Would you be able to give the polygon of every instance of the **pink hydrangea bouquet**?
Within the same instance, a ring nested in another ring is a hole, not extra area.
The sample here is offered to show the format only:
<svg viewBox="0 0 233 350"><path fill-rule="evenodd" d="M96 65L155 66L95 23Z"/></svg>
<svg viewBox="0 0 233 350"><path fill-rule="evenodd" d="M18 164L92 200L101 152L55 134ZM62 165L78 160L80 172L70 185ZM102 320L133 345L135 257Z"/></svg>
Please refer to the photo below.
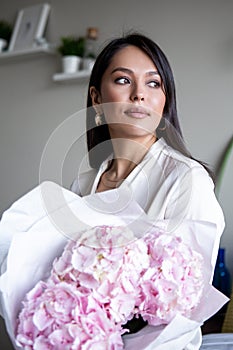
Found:
<svg viewBox="0 0 233 350"><path fill-rule="evenodd" d="M125 348L122 335L127 332L127 322L136 317L140 317L150 325L168 324L178 313L188 318L199 303L202 296L204 283L202 255L194 251L179 238L170 234L162 232L155 228L139 239L134 238L131 231L124 227L97 226L85 232L77 241L69 241L66 246L61 257L55 259L50 276L46 281L39 281L33 289L27 293L18 320L16 341L18 346L28 350L116 350Z"/></svg>

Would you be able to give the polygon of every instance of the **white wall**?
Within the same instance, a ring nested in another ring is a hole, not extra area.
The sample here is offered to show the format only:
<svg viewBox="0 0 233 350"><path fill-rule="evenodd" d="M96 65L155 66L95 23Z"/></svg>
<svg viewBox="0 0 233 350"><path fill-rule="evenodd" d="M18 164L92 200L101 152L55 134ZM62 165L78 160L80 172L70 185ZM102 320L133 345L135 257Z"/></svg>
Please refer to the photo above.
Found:
<svg viewBox="0 0 233 350"><path fill-rule="evenodd" d="M141 31L155 40L166 53L173 68L176 81L179 112L186 141L193 155L207 162L214 169L218 164L221 154L232 134L232 123L233 107L232 103L233 89L233 24L232 20L233 4L232 0L198 0L194 1L184 0L147 0L140 2L129 0L108 1L80 0L54 0L49 2L52 8L47 29L47 37L50 42L58 43L60 36L68 34L84 35L88 26L98 26L100 33L100 47L108 39L132 28ZM71 115L85 107L86 83L59 84L52 81L52 75L60 70L60 56L44 56L0 62L0 158L1 162L0 193L0 212L4 211L14 201L39 183L39 167L43 150L50 136L57 127ZM84 151L82 145L75 145L69 153L64 163L62 184L68 187L75 175L76 169ZM0 17L14 21L17 10L28 5L40 3L36 0L9 0L0 3ZM80 127L77 123L77 135L84 134L84 119L80 116ZM51 162L48 174L57 181L57 174L53 174L53 163ZM232 244L232 233L229 234L227 250ZM59 158L59 151L54 150L54 159Z"/></svg>

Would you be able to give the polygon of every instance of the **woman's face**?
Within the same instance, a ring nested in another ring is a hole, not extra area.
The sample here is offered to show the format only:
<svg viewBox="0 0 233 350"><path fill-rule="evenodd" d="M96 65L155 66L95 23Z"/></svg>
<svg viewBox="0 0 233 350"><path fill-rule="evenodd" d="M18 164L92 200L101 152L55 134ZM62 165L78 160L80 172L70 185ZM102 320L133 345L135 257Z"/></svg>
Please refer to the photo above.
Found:
<svg viewBox="0 0 233 350"><path fill-rule="evenodd" d="M111 137L138 136L154 133L161 119L166 100L162 85L161 79L156 67L150 58L145 53L135 46L130 45L117 52L113 58L109 66L106 70L102 78L100 91L98 91L92 86L90 90L93 104L100 113L104 113L105 119L108 124Z"/></svg>

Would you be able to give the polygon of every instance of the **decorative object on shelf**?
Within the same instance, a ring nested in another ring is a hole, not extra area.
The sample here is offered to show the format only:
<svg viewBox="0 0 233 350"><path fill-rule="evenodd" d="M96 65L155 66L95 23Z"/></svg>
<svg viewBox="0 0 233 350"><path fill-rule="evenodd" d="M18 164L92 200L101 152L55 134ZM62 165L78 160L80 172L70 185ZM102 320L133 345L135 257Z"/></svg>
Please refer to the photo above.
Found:
<svg viewBox="0 0 233 350"><path fill-rule="evenodd" d="M91 71L95 62L95 59L91 58L84 57L82 61L82 66L83 70Z"/></svg>
<svg viewBox="0 0 233 350"><path fill-rule="evenodd" d="M41 41L43 41L43 37L49 14L50 10L50 5L46 3L40 4L27 7L19 11L17 17L12 36L9 45L9 51L14 51L32 48L36 47L41 45Z"/></svg>
<svg viewBox="0 0 233 350"><path fill-rule="evenodd" d="M1 51L6 50L12 34L12 26L8 21L4 20L0 20L0 52L3 52Z"/></svg>
<svg viewBox="0 0 233 350"><path fill-rule="evenodd" d="M81 58L78 56L73 56L69 55L71 56L65 56L62 58L62 62L63 72L67 74L71 74L79 70L80 65L81 61Z"/></svg>
<svg viewBox="0 0 233 350"><path fill-rule="evenodd" d="M85 49L85 38L83 37L69 36L65 37L62 37L60 46L58 47L58 51L62 56L62 60L63 72L67 74L68 73L69 74L77 72L80 68L82 59L84 55Z"/></svg>
<svg viewBox="0 0 233 350"><path fill-rule="evenodd" d="M7 41L4 39L0 38L0 52L1 52L5 49L7 45Z"/></svg>
<svg viewBox="0 0 233 350"><path fill-rule="evenodd" d="M98 36L98 28L94 27L90 27L88 28L87 29L87 33L85 43L85 52L83 60L83 69L91 71L92 68L94 64L96 56L96 52L97 50L96 48Z"/></svg>

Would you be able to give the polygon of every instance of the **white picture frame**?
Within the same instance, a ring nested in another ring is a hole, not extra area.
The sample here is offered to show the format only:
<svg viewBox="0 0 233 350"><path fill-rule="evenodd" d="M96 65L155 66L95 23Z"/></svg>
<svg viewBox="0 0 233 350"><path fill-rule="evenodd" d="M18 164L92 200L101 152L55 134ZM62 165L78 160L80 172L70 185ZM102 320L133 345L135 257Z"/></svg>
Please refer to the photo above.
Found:
<svg viewBox="0 0 233 350"><path fill-rule="evenodd" d="M9 45L8 51L16 51L34 48L34 47L38 47L38 44L43 37L49 14L50 10L50 5L46 3L42 3L44 4L33 5L20 10L18 13L13 31Z"/></svg>

